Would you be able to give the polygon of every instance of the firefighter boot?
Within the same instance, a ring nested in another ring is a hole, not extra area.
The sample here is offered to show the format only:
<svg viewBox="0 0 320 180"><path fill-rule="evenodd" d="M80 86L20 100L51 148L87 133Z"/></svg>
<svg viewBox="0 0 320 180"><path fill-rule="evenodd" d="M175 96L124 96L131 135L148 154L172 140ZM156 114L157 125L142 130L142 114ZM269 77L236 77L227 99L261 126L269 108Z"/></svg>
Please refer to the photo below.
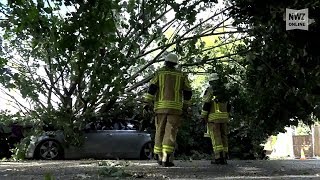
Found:
<svg viewBox="0 0 320 180"><path fill-rule="evenodd" d="M211 164L217 164L214 153L213 156L212 154Z"/></svg>
<svg viewBox="0 0 320 180"><path fill-rule="evenodd" d="M162 156L158 154L157 153L156 158L158 165L162 165Z"/></svg>
<svg viewBox="0 0 320 180"><path fill-rule="evenodd" d="M227 162L228 159L229 161L229 153L228 152L224 152L225 156L225 164L229 164Z"/></svg>
<svg viewBox="0 0 320 180"><path fill-rule="evenodd" d="M222 160L223 156L222 158L221 153L217 154L215 154L213 159L215 159L211 161L211 164L218 164L216 165L222 164L223 158Z"/></svg>
<svg viewBox="0 0 320 180"><path fill-rule="evenodd" d="M226 155L224 152L220 152L220 158L221 156L220 164L224 165L227 164L227 160Z"/></svg>
<svg viewBox="0 0 320 180"><path fill-rule="evenodd" d="M170 154L164 153L162 159L162 163L163 167L170 167L174 166L173 159L173 154Z"/></svg>
<svg viewBox="0 0 320 180"><path fill-rule="evenodd" d="M219 158L214 160L214 164L220 165L221 163L222 165L223 158L221 157Z"/></svg>

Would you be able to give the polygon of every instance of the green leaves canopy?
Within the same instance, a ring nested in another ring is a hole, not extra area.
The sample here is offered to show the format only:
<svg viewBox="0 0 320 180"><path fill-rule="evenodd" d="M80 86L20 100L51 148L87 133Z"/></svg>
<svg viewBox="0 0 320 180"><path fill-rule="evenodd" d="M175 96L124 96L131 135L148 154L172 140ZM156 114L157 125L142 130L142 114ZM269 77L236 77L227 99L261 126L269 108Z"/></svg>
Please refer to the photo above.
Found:
<svg viewBox="0 0 320 180"><path fill-rule="evenodd" d="M168 51L177 50L183 45L192 47L180 54L183 59L188 59L198 49L191 45L196 43L195 39L205 36L209 36L217 27L211 27L207 26L218 13L201 22L195 20L196 14L215 4L210 2L205 4L200 1L184 1L179 4L174 1L160 1L150 0L136 1L132 0L128 1L120 0L116 1L104 0L90 1L72 0L62 1L58 0L46 1L42 0L32 1L21 0L23 1L9 1L5 4L1 4L0 11L3 18L0 25L3 32L3 37L0 64L2 89L16 91L30 104L30 108L20 102L16 96L9 96L19 105L21 112L43 121L52 122L62 127L78 128L83 122L93 116L103 116L108 113L126 90L130 91L139 86L134 86L139 76L149 73L148 69L154 69L153 64L161 61L161 57ZM169 39L163 35L167 30L179 25L179 30ZM167 21L168 13L174 13L175 17Z"/></svg>
<svg viewBox="0 0 320 180"><path fill-rule="evenodd" d="M247 95L243 102L237 101L249 109L247 110L242 110L241 116L248 117L247 111L251 111L251 119L252 123L258 130L262 130L269 135L278 131L283 131L283 127L289 125L297 125L299 120L303 120L304 123L309 124L313 123L312 116L320 117L319 109L320 71L320 55L317 49L317 45L320 39L319 30L319 25L320 19L316 14L320 9L320 5L319 1L259 1L254 0L250 1L234 0L236 1L228 1L229 5L233 7L230 15L235 20L234 24L242 28L249 29L248 33L252 38L246 40L246 45L241 47L250 50L246 57L242 63L246 68L246 73L245 86L247 90ZM309 8L309 18L315 20L315 23L309 25L309 31L296 30L286 31L285 26L285 8L298 9Z"/></svg>

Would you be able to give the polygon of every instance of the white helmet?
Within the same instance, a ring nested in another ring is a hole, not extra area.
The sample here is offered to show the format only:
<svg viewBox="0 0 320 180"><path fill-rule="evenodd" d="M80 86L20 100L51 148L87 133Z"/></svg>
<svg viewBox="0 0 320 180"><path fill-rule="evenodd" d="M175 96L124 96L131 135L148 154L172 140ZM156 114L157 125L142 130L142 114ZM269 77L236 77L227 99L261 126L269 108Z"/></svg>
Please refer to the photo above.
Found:
<svg viewBox="0 0 320 180"><path fill-rule="evenodd" d="M177 55L173 53L169 53L165 58L165 62L169 62L173 63L178 64L178 56Z"/></svg>

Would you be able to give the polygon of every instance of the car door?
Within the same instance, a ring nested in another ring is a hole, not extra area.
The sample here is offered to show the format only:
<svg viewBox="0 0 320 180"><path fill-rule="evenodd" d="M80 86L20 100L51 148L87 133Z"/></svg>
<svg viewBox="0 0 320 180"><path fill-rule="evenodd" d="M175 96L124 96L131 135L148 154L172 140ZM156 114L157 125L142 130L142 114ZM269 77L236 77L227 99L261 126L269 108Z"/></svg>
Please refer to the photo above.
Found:
<svg viewBox="0 0 320 180"><path fill-rule="evenodd" d="M111 141L112 135L109 131L110 130L93 130L95 131L90 131L84 134L84 143L82 148L83 152L87 157L98 158L103 158L110 152L112 147L109 145L109 141Z"/></svg>
<svg viewBox="0 0 320 180"><path fill-rule="evenodd" d="M111 141L109 143L112 148L112 153L115 158L126 158L133 157L137 155L139 155L141 149L143 145L144 136L140 133L139 133L134 130L113 130L112 135Z"/></svg>

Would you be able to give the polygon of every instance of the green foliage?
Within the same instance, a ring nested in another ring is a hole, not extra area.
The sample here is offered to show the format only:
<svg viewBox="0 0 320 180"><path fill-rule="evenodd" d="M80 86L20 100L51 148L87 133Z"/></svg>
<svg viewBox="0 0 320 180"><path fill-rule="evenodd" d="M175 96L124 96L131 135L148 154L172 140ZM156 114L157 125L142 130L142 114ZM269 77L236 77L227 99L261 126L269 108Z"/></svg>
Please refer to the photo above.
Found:
<svg viewBox="0 0 320 180"><path fill-rule="evenodd" d="M25 140L26 139L22 140L22 142L18 144L17 143L15 148L11 150L13 154L11 158L14 161L24 160L25 159L25 155L27 147L29 147L26 145L29 145L29 141L30 143L29 139ZM27 144L24 144L25 143Z"/></svg>
<svg viewBox="0 0 320 180"><path fill-rule="evenodd" d="M232 8L229 14L234 20L234 24L239 29L246 30L249 37L244 40L244 44L239 44L238 49L240 58L236 60L241 67L234 70L243 70L240 74L240 85L230 88L235 90L231 97L233 109L232 114L232 120L230 123L230 144L236 148L240 152L260 152L256 149L261 149L260 144L264 142L268 136L280 132L284 132L284 127L290 125L298 125L299 119L308 125L314 122L311 117L313 115L319 117L319 67L319 53L316 49L319 38L319 17L314 15L319 11L320 5L318 1L288 1L284 2L280 1L253 1L231 0L226 3ZM313 18L317 22L309 26L309 31L294 30L290 31L285 31L285 21L283 21L285 14L285 8L300 9L309 8L309 18ZM219 73L227 72L227 75L234 75L235 71L224 71ZM243 55L242 51L249 51Z"/></svg>
<svg viewBox="0 0 320 180"><path fill-rule="evenodd" d="M197 0L179 4L173 1L157 1L153 0L139 1L107 1L103 0L93 1L66 1L54 0L50 1L40 0L38 1L9 1L1 4L0 9L4 20L0 22L0 28L4 32L0 57L0 83L7 90L14 90L28 103L30 107L11 94L7 93L17 105L21 113L29 119L37 120L40 126L44 124L52 124L57 128L62 128L67 136L67 140L76 145L81 144L81 137L78 137L79 131L87 121L96 116L103 117L117 116L126 113L113 112L116 108L125 104L124 98L126 93L135 89L124 91L137 83L137 77L150 74L150 70L154 69L153 64L159 62L161 57L171 47L177 44L191 48L184 51L183 58L188 59L195 51L194 44L199 37L206 35L197 30L205 23L195 21L195 15L214 3L204 4ZM163 35L167 30L177 25L184 24L179 33L173 35L169 40ZM170 10L176 11L176 18L169 21L166 17Z"/></svg>
<svg viewBox="0 0 320 180"><path fill-rule="evenodd" d="M230 0L225 3L230 7L230 11L221 10L222 15L227 13L234 21L237 31L221 28L226 22L222 19L218 19L217 26L213 25L218 15L214 14L207 20L196 20L196 14L215 5L216 1L204 1L196 0L183 2L150 0L142 1L108 1L104 0L90 1L63 1L58 0L40 1L10 1L6 4L1 3L0 10L4 20L0 22L0 28L4 31L0 55L0 83L5 89L17 92L32 106L28 107L14 96L9 96L20 109L21 113L0 115L1 122L8 122L15 117L21 122L35 124L40 127L44 124L52 124L57 128L63 129L69 141L76 145L82 144L79 132L87 121L96 120L100 117L115 119L135 116L141 120L141 105L137 97L141 96L139 86L144 85L164 55L173 50L181 56L181 66L184 71L205 70L205 73L218 73L228 85L224 95L229 96L232 107L230 126L230 149L241 153L245 152L252 155L261 150L260 144L270 135L284 131L283 127L287 125L297 125L300 119L307 125L314 123L310 115L320 116L319 52L316 47L319 40L319 19L316 15L320 6L318 1L258 1ZM184 122L178 136L178 153L189 155L196 151L209 153L212 149L209 139L203 137L204 127L199 120L202 93L201 80L196 83L197 88L193 101L193 114L184 116ZM283 19L285 8L309 8L310 17L316 22L310 26L308 31L286 31ZM165 18L170 9L174 11L175 18L171 20ZM169 36L165 36L169 29L175 31ZM208 41L199 38L214 36ZM218 37L215 33L229 34ZM138 80L146 76L145 80ZM237 36L240 31L242 36Z"/></svg>
<svg viewBox="0 0 320 180"><path fill-rule="evenodd" d="M2 111L4 110L0 111L0 123L4 125L5 125L9 124L12 120L13 116L9 113L11 112L7 110Z"/></svg>
<svg viewBox="0 0 320 180"><path fill-rule="evenodd" d="M295 130L295 135L310 135L311 133L311 131L310 126L308 126L304 124L301 122L299 122L299 123Z"/></svg>
<svg viewBox="0 0 320 180"><path fill-rule="evenodd" d="M319 36L315 35L319 32L319 23L310 24L309 31L286 31L283 19L285 12L285 8L309 8L309 18L314 18L317 23L320 19L313 14L319 10L320 6L318 1L299 2L291 1L282 2L276 1L267 2L249 1L230 1L235 7L231 13L232 17L235 18L235 24L239 26L245 22L246 27L251 30L247 33L254 38L246 41L246 45L250 50L243 62L247 66L246 79L247 87L252 98L251 103L255 107L257 123L266 125L263 128L270 134L275 131L281 131L285 125L297 125L300 119L307 124L314 123L310 117L312 114L319 116L318 112L319 100L319 72L319 54L316 49Z"/></svg>
<svg viewBox="0 0 320 180"><path fill-rule="evenodd" d="M212 148L211 141L209 138L204 137L204 134L206 130L204 123L200 121L200 113L202 108L201 99L201 94L196 92L193 96L192 101L192 113L183 115L183 120L182 127L179 129L177 137L177 150L176 152L178 156L184 156L182 155L190 156L194 155L196 159L197 158L195 153L208 153L212 152Z"/></svg>
<svg viewBox="0 0 320 180"><path fill-rule="evenodd" d="M123 169L115 167L103 167L103 168L99 170L99 175L103 176L104 177L116 177L120 178L133 176L130 174L125 172Z"/></svg>
<svg viewBox="0 0 320 180"><path fill-rule="evenodd" d="M104 177L124 178L127 177L132 177L134 176L124 171L125 170L121 167L130 166L130 162L123 162L125 163L117 162L103 161L98 163L99 166L103 166L101 167L103 168L99 169L99 175L103 176Z"/></svg>

